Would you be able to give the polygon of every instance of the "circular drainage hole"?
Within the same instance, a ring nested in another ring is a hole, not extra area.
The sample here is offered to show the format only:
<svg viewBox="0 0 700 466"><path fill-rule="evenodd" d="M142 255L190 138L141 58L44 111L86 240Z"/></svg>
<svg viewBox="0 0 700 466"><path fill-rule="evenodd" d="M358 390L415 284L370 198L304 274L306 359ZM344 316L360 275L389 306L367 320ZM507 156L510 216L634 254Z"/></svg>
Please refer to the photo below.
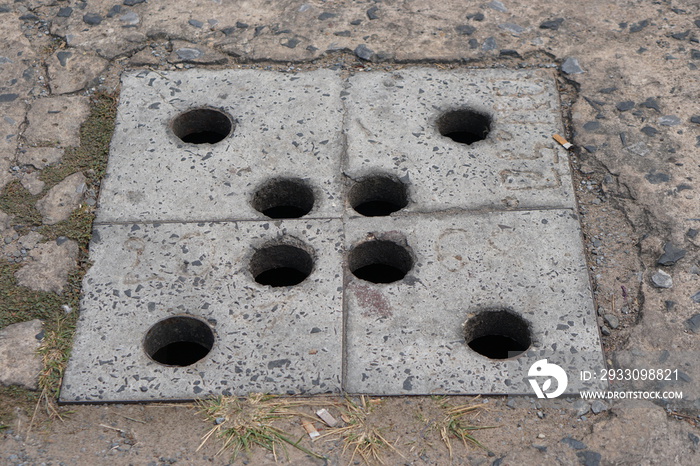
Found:
<svg viewBox="0 0 700 466"><path fill-rule="evenodd" d="M394 242L386 240L374 240L359 244L349 253L348 264L351 271L357 278L374 283L392 283L403 279L413 266L413 259L406 248Z"/></svg>
<svg viewBox="0 0 700 466"><path fill-rule="evenodd" d="M269 181L258 188L253 197L252 202L253 208L270 218L299 218L309 213L314 205L314 195L312 190L303 180L295 178L279 179Z"/></svg>
<svg viewBox="0 0 700 466"><path fill-rule="evenodd" d="M372 217L377 216L387 216L406 207L408 203L407 190L405 185L399 180L390 176L384 175L378 175L365 178L357 182L351 189L349 193L349 202L355 211L364 216Z"/></svg>
<svg viewBox="0 0 700 466"><path fill-rule="evenodd" d="M214 334L208 324L196 318L184 316L177 316L162 320L153 325L146 334L144 341L144 349L150 358L159 363L172 366L189 366L204 358L210 351L214 343Z"/></svg>
<svg viewBox="0 0 700 466"><path fill-rule="evenodd" d="M491 359L505 359L514 357L526 351L531 346L531 335L529 323L514 312L504 309L488 310L481 312L467 321L465 325L465 338L469 347L478 353Z"/></svg>
<svg viewBox="0 0 700 466"><path fill-rule="evenodd" d="M250 263L250 270L257 283L274 287L294 286L305 280L311 273L313 266L313 260L310 254L306 251L295 246L278 244L260 249L254 253Z"/></svg>
<svg viewBox="0 0 700 466"><path fill-rule="evenodd" d="M175 135L184 142L195 144L214 144L226 138L233 131L233 124L231 118L221 111L207 108L201 108L188 111L179 115L172 122L172 129Z"/></svg>
<svg viewBox="0 0 700 466"><path fill-rule="evenodd" d="M491 118L485 114L466 109L445 112L437 121L437 128L441 135L449 138L456 142L468 145L485 139L490 132Z"/></svg>

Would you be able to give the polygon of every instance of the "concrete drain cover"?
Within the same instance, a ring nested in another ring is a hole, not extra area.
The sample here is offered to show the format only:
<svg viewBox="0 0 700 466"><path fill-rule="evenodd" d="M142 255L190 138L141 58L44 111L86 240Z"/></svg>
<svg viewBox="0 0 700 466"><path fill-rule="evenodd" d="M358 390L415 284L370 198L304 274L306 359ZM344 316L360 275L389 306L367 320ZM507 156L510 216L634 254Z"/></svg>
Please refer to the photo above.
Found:
<svg viewBox="0 0 700 466"><path fill-rule="evenodd" d="M527 374L533 363L546 358L569 373L567 393L580 391L579 371L604 367L566 153L550 137L563 131L554 76L542 71L474 70L444 71L417 68L388 73L363 73L346 79L329 70L292 74L246 70L227 71L141 72L125 74L115 130L90 251L92 266L85 278L76 342L60 395L63 402L82 402L190 399L213 394L243 395L255 391L283 394L364 393L383 395L420 394L533 393Z"/></svg>

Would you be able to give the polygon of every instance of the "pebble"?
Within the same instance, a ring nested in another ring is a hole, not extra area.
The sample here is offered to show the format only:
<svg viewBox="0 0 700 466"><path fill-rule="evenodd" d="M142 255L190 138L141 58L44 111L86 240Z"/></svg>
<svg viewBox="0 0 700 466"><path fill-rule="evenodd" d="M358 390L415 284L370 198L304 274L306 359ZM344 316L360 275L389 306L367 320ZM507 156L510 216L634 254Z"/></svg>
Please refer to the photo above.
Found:
<svg viewBox="0 0 700 466"><path fill-rule="evenodd" d="M370 20L374 20L379 19L379 17L377 13L379 9L377 6L373 6L366 11L367 16Z"/></svg>
<svg viewBox="0 0 700 466"><path fill-rule="evenodd" d="M480 12L478 13L467 15L467 19L472 20L479 22L483 21L485 18L484 14Z"/></svg>
<svg viewBox="0 0 700 466"><path fill-rule="evenodd" d="M509 398L507 402L506 401L506 406L512 409L515 409L516 407L516 403L515 398Z"/></svg>
<svg viewBox="0 0 700 466"><path fill-rule="evenodd" d="M121 13L122 9L122 6L120 5L114 5L109 11L107 14L107 18L111 18Z"/></svg>
<svg viewBox="0 0 700 466"><path fill-rule="evenodd" d="M328 12L323 12L318 16L318 20L322 20L321 21L337 17L337 14Z"/></svg>
<svg viewBox="0 0 700 466"><path fill-rule="evenodd" d="M624 101L617 104L616 107L620 112L623 112L628 111L635 107L635 103L632 101Z"/></svg>
<svg viewBox="0 0 700 466"><path fill-rule="evenodd" d="M603 402L599 400L595 400L591 405L591 411L595 414L600 414L600 413L608 410L608 406Z"/></svg>
<svg viewBox="0 0 700 466"><path fill-rule="evenodd" d="M690 122L696 124L700 124L700 115L695 115L690 118Z"/></svg>
<svg viewBox="0 0 700 466"><path fill-rule="evenodd" d="M680 124L681 123L681 119L677 116L673 115L666 115L661 117L660 117L658 121L660 125L665 126L675 126Z"/></svg>
<svg viewBox="0 0 700 466"><path fill-rule="evenodd" d="M657 264L662 265L668 266L673 265L679 260L685 256L687 251L685 249L679 248L674 245L670 242L667 242L664 246L664 253L658 258Z"/></svg>
<svg viewBox="0 0 700 466"><path fill-rule="evenodd" d="M565 437L561 439L561 443L563 443L571 447L572 449L577 450L583 450L587 448L586 444L578 440L574 439L570 437Z"/></svg>
<svg viewBox="0 0 700 466"><path fill-rule="evenodd" d="M499 24L499 28L503 29L510 32L515 35L518 35L525 31L525 28L513 23L501 23L503 24Z"/></svg>
<svg viewBox="0 0 700 466"><path fill-rule="evenodd" d="M672 276L662 270L658 270L651 276L652 284L658 288L671 288L673 284Z"/></svg>
<svg viewBox="0 0 700 466"><path fill-rule="evenodd" d="M611 331L606 326L602 326L601 329L601 333L605 336L609 336L611 335Z"/></svg>
<svg viewBox="0 0 700 466"><path fill-rule="evenodd" d="M634 33L640 31L649 25L649 21L648 20L644 20L637 23L632 24L630 27L630 32Z"/></svg>
<svg viewBox="0 0 700 466"><path fill-rule="evenodd" d="M83 20L86 24L91 25L98 25L102 22L103 18L98 14L92 13L88 13L83 16Z"/></svg>
<svg viewBox="0 0 700 466"><path fill-rule="evenodd" d="M700 314L695 314L690 318L685 321L685 323L689 330L690 330L694 333L700 333Z"/></svg>
<svg viewBox="0 0 700 466"><path fill-rule="evenodd" d="M587 401L582 399L578 399L573 403L573 407L576 411L575 412L575 417L580 417L590 412L590 405Z"/></svg>
<svg viewBox="0 0 700 466"><path fill-rule="evenodd" d="M671 181L669 175L664 173L658 173L653 170L645 176L645 179L652 184L658 184ZM659 262L660 265L673 265L671 264L667 264Z"/></svg>
<svg viewBox="0 0 700 466"><path fill-rule="evenodd" d="M658 130L650 126L646 126L642 128L641 131L642 132L648 136L652 137L656 136L659 132Z"/></svg>
<svg viewBox="0 0 700 466"><path fill-rule="evenodd" d="M695 303L700 303L700 291L698 291L698 292L691 296L691 300ZM698 275L700 275L700 271L695 271L691 269L691 273Z"/></svg>
<svg viewBox="0 0 700 466"><path fill-rule="evenodd" d="M660 110L659 103L652 97L650 97L646 99L646 101L639 104L640 107L643 107L656 110L656 111L660 112Z"/></svg>
<svg viewBox="0 0 700 466"><path fill-rule="evenodd" d="M132 6L143 3L147 0L124 0L123 3L124 5L128 6Z"/></svg>
<svg viewBox="0 0 700 466"><path fill-rule="evenodd" d="M74 10L70 7L61 7L58 12L56 16L58 17L62 17L67 18L71 16L73 11Z"/></svg>
<svg viewBox="0 0 700 466"><path fill-rule="evenodd" d="M296 47L301 41L300 39L296 38L292 38L281 44L282 45L286 47L291 49L296 48Z"/></svg>
<svg viewBox="0 0 700 466"><path fill-rule="evenodd" d="M476 30L476 28L472 26L468 25L460 25L455 27L456 30L459 35L469 35L473 34Z"/></svg>
<svg viewBox="0 0 700 466"><path fill-rule="evenodd" d="M620 321L619 323L619 318L614 315L610 314L605 314L603 317L608 326L612 329L616 329L619 327Z"/></svg>
<svg viewBox="0 0 700 466"><path fill-rule="evenodd" d="M594 131L600 129L601 125L599 122L594 120L595 121L590 121L584 124L583 127L586 131Z"/></svg>
<svg viewBox="0 0 700 466"><path fill-rule="evenodd" d="M134 26L138 25L140 21L139 15L133 11L129 11L120 17L119 20L123 23L125 27Z"/></svg>
<svg viewBox="0 0 700 466"><path fill-rule="evenodd" d="M576 74L580 74L585 72L581 67L577 59L573 57L568 57L563 63L561 68L564 73L569 75Z"/></svg>
<svg viewBox="0 0 700 466"><path fill-rule="evenodd" d="M195 19L190 19L188 22L188 24L196 28L202 28L204 24L203 22Z"/></svg>
<svg viewBox="0 0 700 466"><path fill-rule="evenodd" d="M497 0L494 0L487 4L488 7L501 12L507 12L508 10L502 2Z"/></svg>
<svg viewBox="0 0 700 466"><path fill-rule="evenodd" d="M601 454L600 453L588 450L583 451L579 451L577 454L583 466L599 466L601 459Z"/></svg>
<svg viewBox="0 0 700 466"><path fill-rule="evenodd" d="M488 51L495 50L497 47L497 43L494 37L490 37L486 38L482 46L482 50L484 51Z"/></svg>
<svg viewBox="0 0 700 466"><path fill-rule="evenodd" d="M355 48L354 52L356 56L363 60L369 61L373 61L376 57L376 53L365 45L366 44L361 44Z"/></svg>
<svg viewBox="0 0 700 466"><path fill-rule="evenodd" d="M175 50L179 59L187 61L195 60L203 55L202 51L196 48L186 47Z"/></svg>
<svg viewBox="0 0 700 466"><path fill-rule="evenodd" d="M564 18L555 18L557 19L549 20L545 21L540 24L539 28L541 29L558 30L561 25L564 21Z"/></svg>

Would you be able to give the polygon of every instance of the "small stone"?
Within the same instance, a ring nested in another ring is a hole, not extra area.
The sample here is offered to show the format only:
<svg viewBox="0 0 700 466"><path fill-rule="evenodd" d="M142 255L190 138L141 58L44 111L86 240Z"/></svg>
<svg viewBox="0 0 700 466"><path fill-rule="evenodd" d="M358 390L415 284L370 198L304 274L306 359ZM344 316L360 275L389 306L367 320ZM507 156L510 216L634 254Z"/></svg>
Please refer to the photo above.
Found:
<svg viewBox="0 0 700 466"><path fill-rule="evenodd" d="M318 20L324 21L325 20L333 18L338 16L337 14L328 12L323 12L318 16Z"/></svg>
<svg viewBox="0 0 700 466"><path fill-rule="evenodd" d="M38 377L43 365L40 357L37 352L42 340L37 337L43 333L41 320L35 320L12 324L0 330L0 385L18 385L30 390L38 390Z"/></svg>
<svg viewBox="0 0 700 466"><path fill-rule="evenodd" d="M607 404L600 400L595 400L591 405L591 411L596 415L608 410L608 408Z"/></svg>
<svg viewBox="0 0 700 466"><path fill-rule="evenodd" d="M93 13L88 13L83 16L83 20L86 24L91 25L100 25L103 19L99 14Z"/></svg>
<svg viewBox="0 0 700 466"><path fill-rule="evenodd" d="M540 24L539 28L541 29L558 30L561 25L564 21L564 18L555 18L557 19L549 20L545 21Z"/></svg>
<svg viewBox="0 0 700 466"><path fill-rule="evenodd" d="M503 57L508 57L519 58L521 57L519 53L515 50L509 49L502 49L504 50L500 50L499 55Z"/></svg>
<svg viewBox="0 0 700 466"><path fill-rule="evenodd" d="M479 22L483 21L485 18L484 14L480 12L476 13L467 15L467 19Z"/></svg>
<svg viewBox="0 0 700 466"><path fill-rule="evenodd" d="M476 28L472 26L468 25L460 25L455 27L456 30L459 35L469 35L473 34L476 30Z"/></svg>
<svg viewBox="0 0 700 466"><path fill-rule="evenodd" d="M668 266L673 265L679 260L685 256L687 252L686 249L678 248L670 242L667 242L664 246L664 252L658 260L656 264Z"/></svg>
<svg viewBox="0 0 700 466"><path fill-rule="evenodd" d="M640 31L649 25L649 21L648 20L644 20L637 23L632 24L630 27L630 32L634 33Z"/></svg>
<svg viewBox="0 0 700 466"><path fill-rule="evenodd" d="M590 412L590 405L587 401L582 399L577 399L573 404L573 408L575 409L575 413L574 416L576 417L580 417Z"/></svg>
<svg viewBox="0 0 700 466"><path fill-rule="evenodd" d="M695 115L690 118L690 122L696 124L700 124L700 115Z"/></svg>
<svg viewBox="0 0 700 466"><path fill-rule="evenodd" d="M640 107L643 107L656 110L656 111L660 112L660 107L658 101L652 97L648 97L646 101L639 104Z"/></svg>
<svg viewBox="0 0 700 466"><path fill-rule="evenodd" d="M147 0L124 0L123 3L124 5L128 6L132 6L143 3Z"/></svg>
<svg viewBox="0 0 700 466"><path fill-rule="evenodd" d="M138 25L140 21L139 15L136 12L130 11L119 17L119 20L124 23L124 27L132 27Z"/></svg>
<svg viewBox="0 0 700 466"><path fill-rule="evenodd" d="M617 88L615 87L607 87L609 88L604 88L599 90L600 93L603 94L607 95L611 94L617 90Z"/></svg>
<svg viewBox="0 0 700 466"><path fill-rule="evenodd" d="M366 44L358 45L354 51L355 55L359 57L360 59L368 61L372 61L376 59L376 53L365 45Z"/></svg>
<svg viewBox="0 0 700 466"><path fill-rule="evenodd" d="M512 409L515 409L516 407L516 403L515 398L509 398L507 402L506 401L506 406Z"/></svg>
<svg viewBox="0 0 700 466"><path fill-rule="evenodd" d="M518 35L525 31L525 28L513 23L503 23L498 25L498 27L507 31L513 34L514 35Z"/></svg>
<svg viewBox="0 0 700 466"><path fill-rule="evenodd" d="M630 111L633 107L634 109L635 103L632 101L622 101L624 102L619 102L616 106L617 109L621 112Z"/></svg>
<svg viewBox="0 0 700 466"><path fill-rule="evenodd" d="M501 12L506 12L508 11L504 4L500 1L496 0L494 0L487 4L488 7Z"/></svg>
<svg viewBox="0 0 700 466"><path fill-rule="evenodd" d="M660 117L658 121L660 125L665 126L675 126L680 124L681 122L680 118L674 115L667 115Z"/></svg>
<svg viewBox="0 0 700 466"><path fill-rule="evenodd" d="M656 136L659 132L658 130L650 126L646 126L642 128L641 131L642 132L648 136L652 137Z"/></svg>
<svg viewBox="0 0 700 466"><path fill-rule="evenodd" d="M336 36L343 37L350 37L351 35L351 31L347 30L343 31L334 32L335 37Z"/></svg>
<svg viewBox="0 0 700 466"><path fill-rule="evenodd" d="M45 187L45 183L39 178L39 172L32 172L34 173L24 175L21 180L22 186L33 195L37 195L41 193Z"/></svg>
<svg viewBox="0 0 700 466"><path fill-rule="evenodd" d="M570 437L565 437L561 439L561 443L563 443L571 447L572 449L577 450L582 450L587 448L586 444L578 440L574 439Z"/></svg>
<svg viewBox="0 0 700 466"><path fill-rule="evenodd" d="M301 43L301 40L297 38L291 38L286 41L281 43L282 46L292 49L297 47L298 44Z"/></svg>
<svg viewBox="0 0 700 466"><path fill-rule="evenodd" d="M190 19L188 22L188 24L196 28L202 28L204 24L203 22L195 19Z"/></svg>
<svg viewBox="0 0 700 466"><path fill-rule="evenodd" d="M482 46L482 50L485 51L489 51L497 49L497 43L494 37L489 37L487 38L486 38Z"/></svg>
<svg viewBox="0 0 700 466"><path fill-rule="evenodd" d="M71 16L73 11L74 10L70 7L61 7L58 12L56 16L59 17L67 18Z"/></svg>
<svg viewBox="0 0 700 466"><path fill-rule="evenodd" d="M350 22L350 24L354 26L358 26L358 25L362 24L362 19L355 19Z"/></svg>
<svg viewBox="0 0 700 466"><path fill-rule="evenodd" d="M700 333L700 314L695 314L690 318L685 321L685 323L688 329L694 333ZM693 300L697 303L698 301Z"/></svg>
<svg viewBox="0 0 700 466"><path fill-rule="evenodd" d="M577 456L578 456L583 466L599 466L602 457L600 453L588 450L584 450L586 451L581 451L577 452Z"/></svg>
<svg viewBox="0 0 700 466"><path fill-rule="evenodd" d="M601 124L597 121L593 120L595 121L590 121L584 124L583 127L586 131L593 131L597 130L601 128Z"/></svg>
<svg viewBox="0 0 700 466"><path fill-rule="evenodd" d="M620 321L619 323L619 318L614 315L610 314L605 314L603 317L608 326L612 329L616 329L619 327Z"/></svg>
<svg viewBox="0 0 700 466"><path fill-rule="evenodd" d="M669 274L662 270L658 270L651 276L652 284L658 288L671 288L673 284L672 278Z"/></svg>
<svg viewBox="0 0 700 466"><path fill-rule="evenodd" d="M239 21L237 21L235 27L241 29L247 29L249 26L249 24Z"/></svg>
<svg viewBox="0 0 700 466"><path fill-rule="evenodd" d="M652 172L648 173L645 178L649 183L654 184L659 184L671 181L670 180L670 176L668 174L655 172L653 169ZM660 264L663 265L668 265L666 264Z"/></svg>
<svg viewBox="0 0 700 466"><path fill-rule="evenodd" d="M671 35L672 38L678 40L683 40L687 39L690 34L690 30L686 30L685 32L673 33Z"/></svg>
<svg viewBox="0 0 700 466"><path fill-rule="evenodd" d="M366 11L367 16L370 20L374 20L379 19L378 12L379 8L377 6L373 6Z"/></svg>
<svg viewBox="0 0 700 466"><path fill-rule="evenodd" d="M195 60L203 55L202 51L196 48L190 47L184 47L176 50L175 52L178 58L183 61L188 61Z"/></svg>
<svg viewBox="0 0 700 466"><path fill-rule="evenodd" d="M601 333L605 336L610 336L611 334L611 332L609 328L605 326L602 326L601 329Z"/></svg>
<svg viewBox="0 0 700 466"><path fill-rule="evenodd" d="M570 75L575 74L580 74L585 72L581 67L577 59L572 57L568 57L563 63L561 67L562 71L566 74Z"/></svg>
<svg viewBox="0 0 700 466"><path fill-rule="evenodd" d="M694 49L692 49L691 52L691 59L696 60L696 59L700 59L700 50Z"/></svg>

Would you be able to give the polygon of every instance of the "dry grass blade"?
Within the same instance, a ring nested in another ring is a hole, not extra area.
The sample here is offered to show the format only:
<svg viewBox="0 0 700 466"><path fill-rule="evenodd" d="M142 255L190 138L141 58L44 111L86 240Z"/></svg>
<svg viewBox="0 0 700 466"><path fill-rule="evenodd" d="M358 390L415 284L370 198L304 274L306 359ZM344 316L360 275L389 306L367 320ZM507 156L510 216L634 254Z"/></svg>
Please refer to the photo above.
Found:
<svg viewBox="0 0 700 466"><path fill-rule="evenodd" d="M211 399L202 400L198 403L205 416L216 425L204 435L198 450L213 437L219 437L224 443L217 453L218 456L227 450L232 450L232 461L243 451L248 451L257 445L271 452L277 462L277 453L279 445L284 449L286 443L315 458L324 459L324 457L306 448L299 443L303 437L296 441L289 438L288 434L273 425L275 421L283 418L298 417L314 417L291 408L302 404L298 402L281 400L269 395L254 393L243 399L222 396Z"/></svg>
<svg viewBox="0 0 700 466"><path fill-rule="evenodd" d="M366 464L374 463L385 464L381 455L382 448L388 447L405 459L404 455L381 434L381 429L374 427L368 419L375 405L382 400L374 400L361 396L358 404L347 398L346 403L342 417L347 424L346 426L330 429L320 437L337 436L344 440L343 454L352 447L352 454L348 464L352 464L358 453Z"/></svg>
<svg viewBox="0 0 700 466"><path fill-rule="evenodd" d="M484 403L478 404L467 404L452 406L443 401L440 406L444 413L444 417L433 425L440 431L440 437L447 447L451 458L453 453L451 438L453 436L461 440L466 448L469 443L482 448L487 449L470 433L474 431L495 428L495 426L477 426L466 423L462 416L469 414L477 414L485 405Z"/></svg>

